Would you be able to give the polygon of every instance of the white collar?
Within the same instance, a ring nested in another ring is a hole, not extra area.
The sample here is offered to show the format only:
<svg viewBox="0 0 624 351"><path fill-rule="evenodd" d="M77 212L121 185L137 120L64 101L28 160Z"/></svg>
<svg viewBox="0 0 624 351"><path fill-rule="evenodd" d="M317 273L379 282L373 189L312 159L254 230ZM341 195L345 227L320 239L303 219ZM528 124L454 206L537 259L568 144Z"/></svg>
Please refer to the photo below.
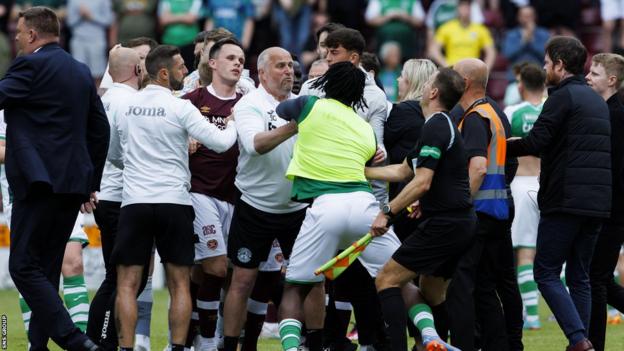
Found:
<svg viewBox="0 0 624 351"><path fill-rule="evenodd" d="M152 90L166 92L169 94L173 95L173 92L168 88L166 88L156 84L149 84L142 90L147 91Z"/></svg>
<svg viewBox="0 0 624 351"><path fill-rule="evenodd" d="M212 84L212 82L210 85L206 87L207 91L214 96L221 100L233 100L237 98L236 90L235 89L234 94L228 97L223 97L219 95L218 94L215 90Z"/></svg>
<svg viewBox="0 0 624 351"><path fill-rule="evenodd" d="M262 84L260 84L257 89L271 105L278 105L280 102L272 95L266 90ZM294 93L290 92L288 98L287 96L287 100L292 98Z"/></svg>

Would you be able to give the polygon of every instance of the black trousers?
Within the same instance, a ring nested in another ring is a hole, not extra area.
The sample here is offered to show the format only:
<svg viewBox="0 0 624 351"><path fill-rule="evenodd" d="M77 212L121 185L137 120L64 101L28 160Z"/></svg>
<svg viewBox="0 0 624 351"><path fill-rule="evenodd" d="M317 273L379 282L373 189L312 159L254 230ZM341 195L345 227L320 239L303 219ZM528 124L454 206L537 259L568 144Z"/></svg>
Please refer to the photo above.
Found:
<svg viewBox="0 0 624 351"><path fill-rule="evenodd" d="M100 200L94 213L94 217L100 231L103 257L106 272L105 277L95 295L91 303L89 314L87 329L87 334L92 340L96 340L105 350L116 350L118 342L115 328L114 311L114 305L117 275L115 266L111 264L110 259L117 233L118 221L121 203L109 201Z"/></svg>
<svg viewBox="0 0 624 351"><path fill-rule="evenodd" d="M104 350L109 351L117 350L118 342L117 334L115 326L114 309L115 305L117 276L116 267L111 261L111 255L113 250L118 229L118 222L121 203L102 200L98 203L97 209L93 213L101 235L102 250L106 273L105 278L93 299L90 306L88 323L87 328L87 334L91 339L96 341ZM149 259L144 265L142 277L137 297L144 290L149 274Z"/></svg>
<svg viewBox="0 0 624 351"><path fill-rule="evenodd" d="M61 269L66 244L70 236L79 211L81 202L86 198L82 195L70 194L53 194L47 186L35 189L25 199L16 199L13 205L11 223L11 239L9 263L9 272L17 288L32 311L28 335L32 350L46 350L49 337L63 349L75 349L87 339L74 324L58 293Z"/></svg>
<svg viewBox="0 0 624 351"><path fill-rule="evenodd" d="M589 338L596 351L604 351L605 343L606 321L606 305L609 304L621 312L624 312L624 287L615 283L613 273L618 261L620 250L624 241L624 223L605 222L599 235L596 244L590 268L591 300L592 298L591 316L589 330Z"/></svg>
<svg viewBox="0 0 624 351"><path fill-rule="evenodd" d="M521 350L522 346L517 347L517 342L521 344L522 304L513 269L513 252L508 227L508 221L503 221L478 213L477 235L473 245L460 260L456 271L447 291L446 305L449 317L449 325L452 344L462 350L471 351L477 349L475 342L475 334L478 324L480 332L480 348L485 351L493 350L502 351L510 349L506 318L512 320L511 326L516 340L514 350ZM503 312L503 303L507 304L508 315Z"/></svg>

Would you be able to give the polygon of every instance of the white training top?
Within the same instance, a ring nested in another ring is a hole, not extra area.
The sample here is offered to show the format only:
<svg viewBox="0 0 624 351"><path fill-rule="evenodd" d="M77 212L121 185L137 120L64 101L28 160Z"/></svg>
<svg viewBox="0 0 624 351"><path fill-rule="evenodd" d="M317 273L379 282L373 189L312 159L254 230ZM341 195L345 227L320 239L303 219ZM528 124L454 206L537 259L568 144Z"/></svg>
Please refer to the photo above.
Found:
<svg viewBox="0 0 624 351"><path fill-rule="evenodd" d="M296 136L291 137L269 152L261 155L256 152L254 145L254 138L257 133L272 130L288 123L287 121L277 116L275 110L279 102L260 85L257 89L244 96L234 107L234 114L237 125L240 154L239 156L235 184L242 194L241 199L255 208L268 213L290 213L304 208L308 205L290 201L292 184L285 176L286 171L291 159L295 142ZM288 98L293 98L297 95L291 94Z"/></svg>
<svg viewBox="0 0 624 351"><path fill-rule="evenodd" d="M123 178L123 173L121 169L115 166L107 159L104 169L99 192L96 197L100 200L118 202L122 202ZM137 90L125 84L117 83L113 83L101 98L103 104L108 118L111 129L111 136L115 131L115 127L112 121L113 116L119 107L126 99L130 98L136 94Z"/></svg>
<svg viewBox="0 0 624 351"><path fill-rule="evenodd" d="M233 121L228 122L225 130L221 130L206 119L190 101L176 98L169 89L151 84L129 99L125 100L112 116L112 122L115 126L115 132L111 134L111 142L108 158L116 167L123 168L123 185L122 206L138 203L165 203L187 205L192 204L189 192L190 188L190 173L188 165L188 156L189 136L197 140L204 146L217 152L225 152L236 143L236 129Z"/></svg>

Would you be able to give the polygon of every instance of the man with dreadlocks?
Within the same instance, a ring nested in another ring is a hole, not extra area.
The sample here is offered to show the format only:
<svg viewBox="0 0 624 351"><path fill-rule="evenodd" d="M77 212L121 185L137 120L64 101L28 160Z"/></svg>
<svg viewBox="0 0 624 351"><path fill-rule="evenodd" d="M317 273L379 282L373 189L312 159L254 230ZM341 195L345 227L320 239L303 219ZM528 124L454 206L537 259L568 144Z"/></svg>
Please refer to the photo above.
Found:
<svg viewBox="0 0 624 351"><path fill-rule="evenodd" d="M366 77L365 73L350 62L334 63L326 73L314 82L314 88L324 90L325 98L306 96L282 102L277 108L277 114L284 119L297 121L299 135L295 144L293 156L287 171L287 177L293 181L292 196L294 201L314 203L307 211L303 224L295 242L286 274L286 283L280 309L280 333L283 349L287 351L294 351L299 346L304 299L318 307L313 310L323 313L324 301L315 299L320 295L308 293L314 289L322 288L324 276L314 276L314 270L333 256L337 249L347 246L368 231L379 209L379 205L365 177L364 170L367 163L374 157L377 147L372 127L353 110L364 106L363 93ZM388 234L371 242L359 258L373 278L401 243L391 229ZM310 351L320 351L321 345L308 344Z"/></svg>

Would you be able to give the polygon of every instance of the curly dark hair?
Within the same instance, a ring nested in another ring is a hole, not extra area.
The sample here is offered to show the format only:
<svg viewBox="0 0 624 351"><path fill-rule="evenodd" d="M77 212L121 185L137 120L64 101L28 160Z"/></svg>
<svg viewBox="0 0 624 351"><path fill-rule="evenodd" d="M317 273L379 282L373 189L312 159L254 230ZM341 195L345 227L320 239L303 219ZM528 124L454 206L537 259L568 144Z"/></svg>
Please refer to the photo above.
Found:
<svg viewBox="0 0 624 351"><path fill-rule="evenodd" d="M346 105L355 109L368 107L363 96L366 79L366 73L348 61L332 64L326 73L315 80L310 86L314 89L319 89L324 91L327 98L335 99Z"/></svg>

